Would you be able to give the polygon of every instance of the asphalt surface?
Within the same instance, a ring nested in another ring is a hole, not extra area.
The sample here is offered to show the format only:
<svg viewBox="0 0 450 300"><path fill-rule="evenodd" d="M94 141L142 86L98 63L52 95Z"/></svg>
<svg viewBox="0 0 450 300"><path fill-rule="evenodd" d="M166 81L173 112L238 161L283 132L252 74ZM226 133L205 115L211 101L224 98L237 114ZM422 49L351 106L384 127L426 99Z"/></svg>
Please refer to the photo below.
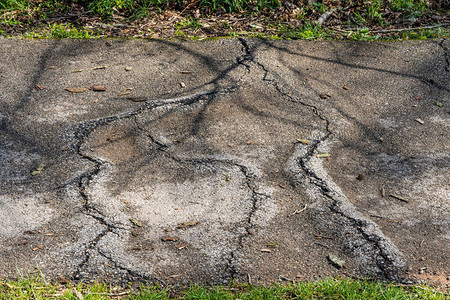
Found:
<svg viewBox="0 0 450 300"><path fill-rule="evenodd" d="M408 282L426 280L448 287L450 254L449 112L450 46L447 40L377 43L347 42L312 42L247 39L224 39L190 42L147 40L30 40L0 39L0 277L14 277L39 271L51 280L105 280L109 282L147 281L165 284L223 284L235 280L254 284L338 276L371 277Z"/></svg>

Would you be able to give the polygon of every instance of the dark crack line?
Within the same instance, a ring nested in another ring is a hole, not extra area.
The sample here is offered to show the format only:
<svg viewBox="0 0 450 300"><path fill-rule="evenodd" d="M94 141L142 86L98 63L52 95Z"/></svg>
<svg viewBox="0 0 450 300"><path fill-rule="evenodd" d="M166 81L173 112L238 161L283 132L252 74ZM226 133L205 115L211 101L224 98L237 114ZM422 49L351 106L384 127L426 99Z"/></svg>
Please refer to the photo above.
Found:
<svg viewBox="0 0 450 300"><path fill-rule="evenodd" d="M331 190L323 179L319 177L316 173L307 166L307 162L311 159L311 154L307 154L297 159L297 161L304 172L309 179L309 182L318 187L323 195L332 201L330 205L328 206L331 211L350 221L353 225L353 227L366 241L375 245L379 254L384 261L383 263L375 259L375 262L378 268L382 271L385 278L390 279L397 279L397 271L394 263L386 252L381 244L382 238L367 233L365 229L368 225L366 221L349 216L340 210L338 202L333 196ZM307 152L310 153L311 149Z"/></svg>
<svg viewBox="0 0 450 300"><path fill-rule="evenodd" d="M325 122L325 126L326 134L322 137L313 141L307 149L306 154L301 157L297 158L297 162L308 178L310 183L318 187L323 195L333 202L329 207L331 211L350 221L353 226L362 237L366 241L375 245L379 254L384 262L375 259L376 266L382 271L384 276L389 279L397 279L396 273L396 269L392 260L381 244L382 238L368 234L365 230L367 224L364 220L360 220L347 215L339 209L339 201L332 196L331 191L324 180L319 177L316 173L307 166L308 163L316 152L319 146L328 139L333 134L330 128L330 122L326 117L321 114L316 106L300 100L286 92L280 87L280 83L275 79L269 79L268 75L270 72L264 65L254 59L253 53L245 39L241 38L239 40L243 46L245 53L243 61L246 65L249 63L254 63L264 71L263 81L269 82L281 94L292 102L300 104L311 109L316 116L321 120ZM447 61L448 65L448 59L447 52L445 52ZM443 47L443 40L440 45ZM271 75L276 76L276 74Z"/></svg>
<svg viewBox="0 0 450 300"><path fill-rule="evenodd" d="M444 45L445 39L442 39L439 44L439 45L442 49L444 52L445 61L446 63L445 68L446 72L450 72L450 56L449 49Z"/></svg>
<svg viewBox="0 0 450 300"><path fill-rule="evenodd" d="M87 138L96 128L107 125L118 120L134 117L147 110L151 110L157 107L167 105L179 103L189 105L200 99L205 95L213 93L209 92L186 97L177 98L171 101L163 100L148 101L137 109L133 111L114 116L111 116L97 120L88 121L72 128L72 135L76 142L72 144L72 148L76 154L82 158L94 164L93 168L89 171L83 174L78 177L77 186L79 194L83 202L83 209L82 213L93 218L106 228L99 233L95 238L88 243L84 258L81 263L77 266L73 276L74 279L80 279L82 271L87 264L91 256L91 252L95 250L99 251L97 246L100 241L106 234L110 233L118 234L117 230L124 230L128 229L108 221L101 211L92 204L89 196L86 190L92 180L100 174L102 170L106 166L107 162L87 154L83 152L82 148Z"/></svg>
<svg viewBox="0 0 450 300"><path fill-rule="evenodd" d="M253 234L253 230L254 226L252 221L255 214L258 209L260 202L270 197L268 195L261 193L257 191L257 186L255 183L256 176L246 166L233 162L227 162L238 167L245 178L245 183L247 187L251 192L251 206L250 210L247 214L244 227L246 233L238 235L238 248L232 251L231 251L226 267L230 275L230 281L234 280L238 278L240 274L237 269L235 263L236 258L236 253L240 251L244 248L244 240L248 237Z"/></svg>
<svg viewBox="0 0 450 300"><path fill-rule="evenodd" d="M110 256L105 253L99 249L97 249L98 254L106 259L112 263L114 267L115 268L126 272L133 280L138 279L146 281L153 284L158 283L162 286L166 286L166 284L164 281L153 276L146 275L136 271L132 270L121 265Z"/></svg>
<svg viewBox="0 0 450 300"><path fill-rule="evenodd" d="M255 182L255 175L250 171L248 167L244 165L231 160L223 159L202 158L196 159L183 159L172 154L169 149L173 144L164 144L158 141L146 130L140 126L136 118L135 120L138 129L146 133L151 143L157 144L157 150L170 159L182 165L189 164L194 166L201 165L211 165L216 163L225 164L239 168L245 179L245 184L251 193L251 207L244 222L244 227L245 233L238 236L238 248L231 251L226 264L224 273L229 274L229 280L231 281L238 278L240 274L237 270L234 262L236 258L236 252L240 251L244 246L243 242L245 238L251 235L253 226L252 220L258 208L258 203L263 200L268 198L271 196L258 192Z"/></svg>

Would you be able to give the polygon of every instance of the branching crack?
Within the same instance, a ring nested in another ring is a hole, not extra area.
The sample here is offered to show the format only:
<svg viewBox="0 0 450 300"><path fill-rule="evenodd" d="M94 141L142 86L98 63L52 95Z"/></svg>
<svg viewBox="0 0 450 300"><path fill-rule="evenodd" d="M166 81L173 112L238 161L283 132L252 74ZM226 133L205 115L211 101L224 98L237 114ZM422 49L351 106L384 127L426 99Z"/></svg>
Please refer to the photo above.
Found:
<svg viewBox="0 0 450 300"><path fill-rule="evenodd" d="M97 249L98 254L106 259L111 262L116 269L124 271L128 274L129 277L128 280L134 280L145 281L153 284L158 283L162 286L166 286L166 284L164 281L153 276L147 275L130 269L121 265L116 261L109 255L108 255L99 249Z"/></svg>
<svg viewBox="0 0 450 300"><path fill-rule="evenodd" d="M315 140L309 145L305 154L297 159L297 163L308 179L310 183L318 187L321 193L332 201L328 208L333 212L348 220L361 236L366 241L375 245L376 249L383 261L376 260L377 267L382 271L385 278L395 279L397 270L393 260L387 252L382 244L384 238L367 232L367 227L369 224L365 221L348 215L340 209L339 201L333 196L333 192L324 180L317 175L308 165L308 163L316 152L319 146L324 142L330 138L333 133L330 128L330 122L319 110L315 105L307 103L293 96L284 90L280 84L281 78L275 74L273 74L261 63L254 59L253 51L244 38L239 39L245 52L244 60L242 58L242 63L248 66L252 63L258 66L264 73L263 81L267 81L282 95L292 102L300 104L308 108L321 120L325 123L325 134L321 137ZM448 72L448 51L444 48L442 40L441 44L446 54L447 65L446 69ZM267 77L270 73L274 79Z"/></svg>
<svg viewBox="0 0 450 300"><path fill-rule="evenodd" d="M151 110L157 107L172 104L179 104L189 105L197 101L203 97L214 93L217 91L209 91L185 97L163 100L149 100L135 110L117 115L111 116L96 120L92 120L78 125L72 128L69 135L75 142L71 145L74 152L83 159L91 162L94 166L87 172L78 177L76 183L79 195L83 201L83 208L82 213L95 219L102 225L106 227L92 240L88 244L84 258L77 267L72 277L77 280L81 279L83 270L86 266L91 256L91 252L96 250L100 253L97 246L100 241L106 234L110 233L118 234L118 230L128 230L127 226L120 226L112 222L108 221L102 212L92 204L90 197L87 190L92 180L100 174L102 170L107 166L107 162L86 153L82 149L88 136L98 127L105 126L113 122L123 119L134 117L147 110ZM131 274L132 271L126 270Z"/></svg>
<svg viewBox="0 0 450 300"><path fill-rule="evenodd" d="M445 68L446 72L450 72L450 54L449 49L445 46L444 42L447 40L443 39L442 39L439 44L439 45L442 49L444 51L444 55L446 63Z"/></svg>
<svg viewBox="0 0 450 300"><path fill-rule="evenodd" d="M315 146L311 146L307 154L297 159L298 163L309 179L309 182L316 186L320 189L321 194L331 200L330 206L328 206L331 211L350 221L353 227L366 241L375 245L376 249L383 261L375 260L377 267L382 271L385 278L393 280L393 279L397 279L397 269L393 260L383 245L381 245L383 238L379 236L367 232L367 227L370 225L364 220L358 219L343 212L339 204L339 200L335 199L332 189L330 189L325 181L321 178L308 166L308 162L311 158L311 153L313 153L315 148L317 148L317 143Z"/></svg>

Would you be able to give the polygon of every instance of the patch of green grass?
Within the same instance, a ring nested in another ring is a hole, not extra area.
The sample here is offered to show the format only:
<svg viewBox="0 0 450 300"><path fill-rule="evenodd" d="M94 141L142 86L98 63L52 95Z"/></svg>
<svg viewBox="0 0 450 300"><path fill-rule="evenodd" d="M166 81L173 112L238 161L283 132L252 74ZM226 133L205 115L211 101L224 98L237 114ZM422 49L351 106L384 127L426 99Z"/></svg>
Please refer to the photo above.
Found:
<svg viewBox="0 0 450 300"><path fill-rule="evenodd" d="M407 31L405 31L397 33L391 36L390 39L395 40L422 40L438 38L449 38L450 36L450 30L443 27L438 27L440 28L422 29Z"/></svg>
<svg viewBox="0 0 450 300"><path fill-rule="evenodd" d="M48 26L24 33L21 37L28 38L50 38L61 39L65 38L84 39L88 39L96 37L92 32L86 29L79 29L70 24L63 24L53 23Z"/></svg>
<svg viewBox="0 0 450 300"><path fill-rule="evenodd" d="M350 36L352 40L361 41L372 41L379 40L380 38L380 36L376 34L372 34L369 30L368 28L361 28L363 29L359 29L353 32L351 36Z"/></svg>
<svg viewBox="0 0 450 300"><path fill-rule="evenodd" d="M183 20L175 24L175 28L180 29L185 28L189 28L195 30L197 30L203 27L202 23L198 21L193 18L189 17L188 17Z"/></svg>
<svg viewBox="0 0 450 300"><path fill-rule="evenodd" d="M162 288L157 285L141 285L138 289L123 288L111 286L105 283L98 283L88 284L82 283L65 285L48 283L43 276L31 276L33 277L22 278L12 281L0 280L0 299L17 300L34 299L38 300L51 299L68 299L104 300L115 299L152 300L182 299L187 300L218 300L239 299L243 300L274 299L397 299L440 299L447 299L448 295L437 292L426 286L402 286L362 280L330 279L314 282L306 282L284 285L275 284L266 287L235 283L229 286L223 286L207 287L195 285L175 293L168 288Z"/></svg>
<svg viewBox="0 0 450 300"><path fill-rule="evenodd" d="M319 39L324 39L329 37L329 31L326 29L312 22L306 22L305 25L298 28L293 28L289 26L280 25L278 29L280 33L280 36L285 38L292 39L314 40Z"/></svg>
<svg viewBox="0 0 450 300"><path fill-rule="evenodd" d="M429 1L425 0L393 0L388 2L389 7L394 11L405 11L408 13L409 17L418 17L424 14L428 11L429 7Z"/></svg>
<svg viewBox="0 0 450 300"><path fill-rule="evenodd" d="M29 7L30 3L30 1L20 0L0 0L0 9L10 10L17 9L24 9Z"/></svg>

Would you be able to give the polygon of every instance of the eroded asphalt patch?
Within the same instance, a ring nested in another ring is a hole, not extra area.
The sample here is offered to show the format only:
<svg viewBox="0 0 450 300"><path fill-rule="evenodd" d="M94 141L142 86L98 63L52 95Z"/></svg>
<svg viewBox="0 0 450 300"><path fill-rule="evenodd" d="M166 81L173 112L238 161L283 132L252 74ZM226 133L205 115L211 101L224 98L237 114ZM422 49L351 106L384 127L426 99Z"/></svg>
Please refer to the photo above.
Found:
<svg viewBox="0 0 450 300"><path fill-rule="evenodd" d="M67 40L26 41L4 39L0 41L0 95L1 103L0 126L0 217L1 223L0 276L7 277L39 270L48 278L59 280L106 280L110 282L147 281L168 284L206 283L223 284L233 280L263 283L285 280L301 280L332 276L369 276L403 281L425 279L448 285L449 267L449 153L448 134L449 64L448 41L384 43L293 42L235 39L195 42L116 40L81 41ZM94 85L106 86L106 91L92 91Z"/></svg>

